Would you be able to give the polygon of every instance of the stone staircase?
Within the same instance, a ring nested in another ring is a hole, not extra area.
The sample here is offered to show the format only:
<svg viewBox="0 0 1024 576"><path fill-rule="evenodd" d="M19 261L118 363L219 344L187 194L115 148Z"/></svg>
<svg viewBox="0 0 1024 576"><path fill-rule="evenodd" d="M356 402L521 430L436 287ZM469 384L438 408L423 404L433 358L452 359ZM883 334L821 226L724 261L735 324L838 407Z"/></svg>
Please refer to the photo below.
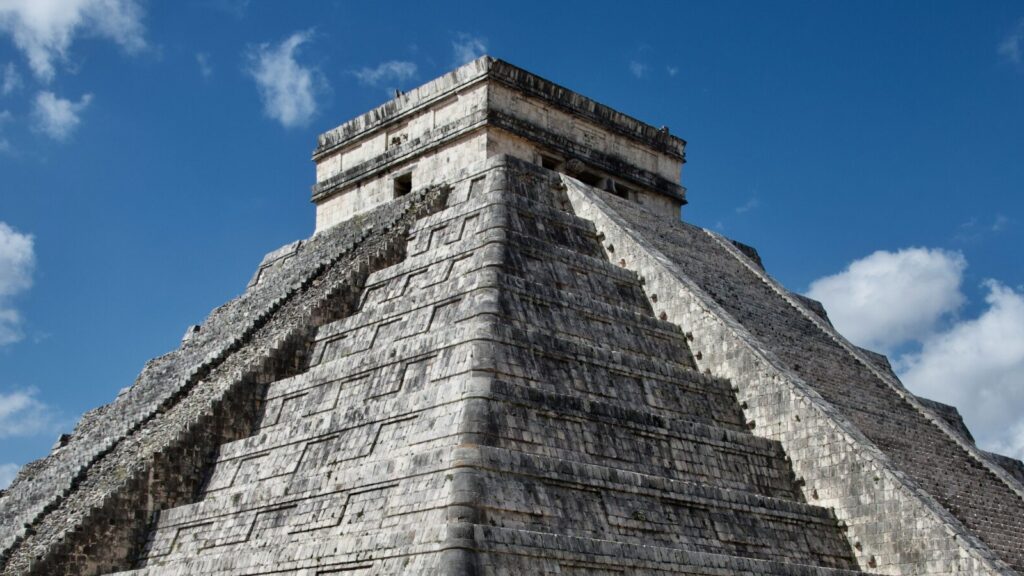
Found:
<svg viewBox="0 0 1024 576"><path fill-rule="evenodd" d="M647 240L689 278L764 344L767 349L806 381L886 454L895 464L1018 572L1024 569L1024 499L1009 485L936 424L937 417L930 416L921 407L912 405L908 394L880 378L870 365L850 352L836 337L799 310L768 282L756 267L718 237L687 223L670 223L648 218L634 205L609 196L605 199L635 232Z"/></svg>

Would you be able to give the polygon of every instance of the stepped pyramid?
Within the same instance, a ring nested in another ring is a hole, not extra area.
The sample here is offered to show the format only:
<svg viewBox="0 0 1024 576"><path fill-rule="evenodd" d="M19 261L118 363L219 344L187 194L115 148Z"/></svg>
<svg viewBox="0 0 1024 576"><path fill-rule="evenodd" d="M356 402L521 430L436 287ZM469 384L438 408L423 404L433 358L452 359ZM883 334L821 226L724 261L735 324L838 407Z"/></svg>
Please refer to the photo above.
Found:
<svg viewBox="0 0 1024 576"><path fill-rule="evenodd" d="M134 385L89 414L42 459L26 466L0 500L1 574L264 575L460 574L667 575L1024 574L1024 465L977 449L954 408L915 397L903 388L882 356L854 347L832 328L820 304L789 292L766 274L755 250L679 220L687 193L678 183L685 142L500 60L483 57L322 135L315 151L317 234L267 254L244 293L187 331L180 348L148 363Z"/></svg>

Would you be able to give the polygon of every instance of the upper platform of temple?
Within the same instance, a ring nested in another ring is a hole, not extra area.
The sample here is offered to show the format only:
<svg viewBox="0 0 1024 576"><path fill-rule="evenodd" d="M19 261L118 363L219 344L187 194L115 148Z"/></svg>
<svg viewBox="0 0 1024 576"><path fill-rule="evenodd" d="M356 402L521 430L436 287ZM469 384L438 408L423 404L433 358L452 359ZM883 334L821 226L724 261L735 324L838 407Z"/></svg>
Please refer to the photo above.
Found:
<svg viewBox="0 0 1024 576"><path fill-rule="evenodd" d="M489 156L506 154L575 176L581 180L647 206L675 219L685 201L685 189L678 183L685 158L685 141L669 134L668 128L656 128L501 60L484 56L406 93L319 136L313 156L317 175L312 198L317 207L317 230L322 230L402 195L415 187L448 181Z"/></svg>

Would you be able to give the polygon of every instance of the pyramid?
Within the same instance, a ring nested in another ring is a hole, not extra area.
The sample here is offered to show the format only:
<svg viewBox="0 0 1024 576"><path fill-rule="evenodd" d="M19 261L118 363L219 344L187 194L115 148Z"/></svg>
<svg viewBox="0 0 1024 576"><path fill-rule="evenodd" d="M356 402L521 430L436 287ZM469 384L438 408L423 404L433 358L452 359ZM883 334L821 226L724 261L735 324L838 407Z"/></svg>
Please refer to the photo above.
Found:
<svg viewBox="0 0 1024 576"><path fill-rule="evenodd" d="M884 356L854 347L833 329L821 304L788 291L767 274L755 249L679 220L687 192L677 183L686 144L677 138L500 60L483 57L324 134L315 149L317 233L266 255L244 293L187 330L179 349L148 362L137 380L112 402L91 412L42 459L27 465L0 499L0 574L279 575L446 574L668 575L1024 574L1024 464L978 449L955 408L913 396L898 381Z"/></svg>

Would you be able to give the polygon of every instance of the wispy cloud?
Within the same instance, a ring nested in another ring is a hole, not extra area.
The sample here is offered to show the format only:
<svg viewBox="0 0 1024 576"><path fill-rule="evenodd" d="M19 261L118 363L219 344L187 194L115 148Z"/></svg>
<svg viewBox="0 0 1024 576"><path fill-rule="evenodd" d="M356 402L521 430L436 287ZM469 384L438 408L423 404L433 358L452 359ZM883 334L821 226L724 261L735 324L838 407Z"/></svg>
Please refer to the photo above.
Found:
<svg viewBox="0 0 1024 576"><path fill-rule="evenodd" d="M3 0L0 4L0 31L10 34L14 43L24 54L34 75L43 82L52 82L56 72L55 63L68 60L70 48L76 36L82 33L106 38L113 41L129 52L136 52L146 47L142 19L142 10L136 0Z"/></svg>
<svg viewBox="0 0 1024 576"><path fill-rule="evenodd" d="M19 232L4 222L0 222L0 347L21 340L23 336L21 329L21 316L12 301L15 297L31 288L35 264L34 239L31 235Z"/></svg>
<svg viewBox="0 0 1024 576"><path fill-rule="evenodd" d="M746 213L757 209L760 205L760 200L756 197L752 197L743 204L735 208L735 213L740 214Z"/></svg>
<svg viewBox="0 0 1024 576"><path fill-rule="evenodd" d="M315 114L317 109L315 97L317 89L317 80L314 67L301 65L296 59L299 47L311 40L311 31L301 31L293 34L278 45L262 44L251 51L249 72L256 82L263 102L264 111L267 116L279 122L285 127L294 127L307 124Z"/></svg>
<svg viewBox="0 0 1024 576"><path fill-rule="evenodd" d="M14 92L22 86L22 81L21 76L13 63L9 62L3 69L2 80L0 80L0 95L6 96Z"/></svg>
<svg viewBox="0 0 1024 576"><path fill-rule="evenodd" d="M669 65L670 66L666 66L666 73L671 77L676 77L679 71L678 67Z"/></svg>
<svg viewBox="0 0 1024 576"><path fill-rule="evenodd" d="M648 64L634 60L629 62L629 69L632 75L638 78L643 78L647 74L648 70Z"/></svg>
<svg viewBox="0 0 1024 576"><path fill-rule="evenodd" d="M203 52L198 52L195 56L200 73L205 78L210 78L214 72L208 54Z"/></svg>
<svg viewBox="0 0 1024 576"><path fill-rule="evenodd" d="M0 391L0 439L31 436L55 431L59 425L59 419L54 409L37 398L38 393L35 389L29 388L5 393Z"/></svg>
<svg viewBox="0 0 1024 576"><path fill-rule="evenodd" d="M365 67L355 71L354 74L361 83L372 86L380 86L390 82L404 82L414 77L417 72L417 66L414 62L393 60L382 63L375 67Z"/></svg>
<svg viewBox="0 0 1024 576"><path fill-rule="evenodd" d="M62 141L70 137L81 121L80 114L88 107L92 100L92 94L85 94L76 102L56 96L53 92L41 91L36 96L33 106L33 114L36 129L55 140Z"/></svg>
<svg viewBox="0 0 1024 576"><path fill-rule="evenodd" d="M14 479L20 467L19 465L12 463L6 463L4 464L0 464L0 490L4 489L9 486Z"/></svg>
<svg viewBox="0 0 1024 576"><path fill-rule="evenodd" d="M485 38L475 36L465 33L459 33L452 42L453 56L453 65L460 66L476 59L487 53L487 42Z"/></svg>
<svg viewBox="0 0 1024 576"><path fill-rule="evenodd" d="M38 398L38 391L32 388L24 388L6 392L0 391L0 440L11 441L7 439L18 437L26 437L55 434L62 426L67 424L56 409ZM21 466L14 463L1 463L0 468L0 489L6 488L14 479Z"/></svg>
<svg viewBox="0 0 1024 576"><path fill-rule="evenodd" d="M1020 19L1013 31L1004 38L997 47L997 52L1011 63L1018 66L1024 65L1024 19Z"/></svg>
<svg viewBox="0 0 1024 576"><path fill-rule="evenodd" d="M1013 223L1009 218L1002 214L996 214L990 221L982 220L975 216L970 218L958 226L953 237L954 241L960 243L973 243L981 241L990 236L998 234L1010 227Z"/></svg>

